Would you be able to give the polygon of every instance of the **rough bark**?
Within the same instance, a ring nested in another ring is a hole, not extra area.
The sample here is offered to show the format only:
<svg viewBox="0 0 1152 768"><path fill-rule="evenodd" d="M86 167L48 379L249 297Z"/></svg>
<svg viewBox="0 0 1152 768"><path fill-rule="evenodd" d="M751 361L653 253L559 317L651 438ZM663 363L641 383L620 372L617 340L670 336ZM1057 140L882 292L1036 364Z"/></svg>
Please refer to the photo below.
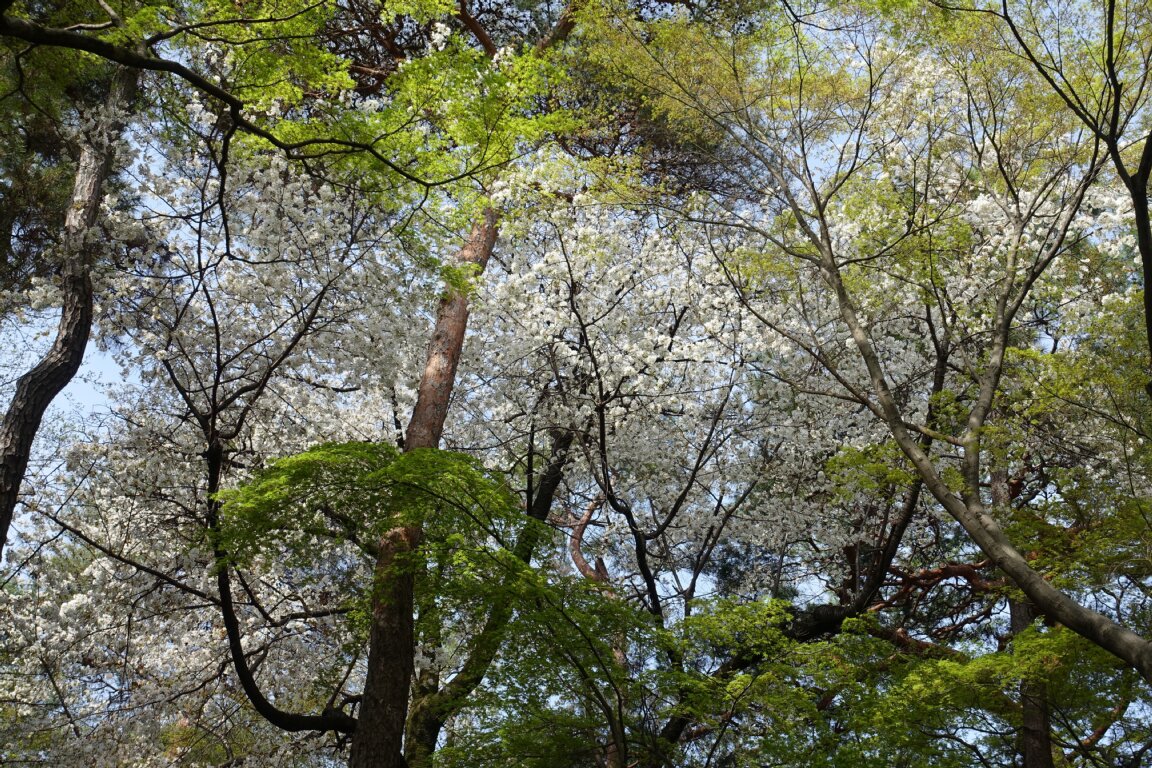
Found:
<svg viewBox="0 0 1152 768"><path fill-rule="evenodd" d="M5 544L34 441L47 408L73 378L81 365L91 331L93 307L91 270L100 246L92 235L107 182L113 171L115 146L125 126L123 114L135 98L138 73L133 70L121 70L115 75L106 105L107 113L82 140L73 186L64 222L60 283L62 298L61 314L53 343L42 359L18 379L12 399L0 427L0 555Z"/></svg>
<svg viewBox="0 0 1152 768"><path fill-rule="evenodd" d="M1022 759L1022 768L1054 768L1048 692L1047 685L1043 680L1025 679L1019 685L1021 713L1021 728L1018 738L1018 750ZM1009 600L1010 628L1014 636L1026 630L1039 615L1033 606L1025 601Z"/></svg>
<svg viewBox="0 0 1152 768"><path fill-rule="evenodd" d="M1017 748L1020 755L1022 768L1054 768L1048 693L1046 682L1032 678L1022 680L1019 685L1021 728L1017 740ZM1039 615L1034 606L1030 602L1009 598L1010 630L1013 639L1029 628ZM1005 468L997 467L990 472L990 489L992 502L997 508L1008 509L1016 497L1018 490L1014 494Z"/></svg>
<svg viewBox="0 0 1152 768"><path fill-rule="evenodd" d="M423 537L420 525L403 525L390 530L379 540L380 555L376 564L367 676L349 763L352 768L402 768L408 765L403 750L414 661L414 598L415 576L409 561ZM417 401L405 435L404 451L439 447L467 326L469 303L467 292L449 288L441 301L418 390ZM468 240L455 258L458 265L474 264L478 274L484 270L494 247L497 231L497 214L488 208L473 227Z"/></svg>
<svg viewBox="0 0 1152 768"><path fill-rule="evenodd" d="M408 710L408 701L414 665L414 597L415 575L407 559L419 545L422 532L417 526L401 526L388 531L380 540L380 556L376 563L367 673L350 760L350 768L403 768L407 765L403 753L403 739Z"/></svg>
<svg viewBox="0 0 1152 768"><path fill-rule="evenodd" d="M416 405L405 434L404 450L438 447L442 434L464 340L469 310L469 300L466 292L449 289L439 305L435 326L426 357L426 364L420 380ZM497 214L489 208L474 226L468 240L454 260L460 265L474 265L478 274L484 270L494 247L497 231Z"/></svg>

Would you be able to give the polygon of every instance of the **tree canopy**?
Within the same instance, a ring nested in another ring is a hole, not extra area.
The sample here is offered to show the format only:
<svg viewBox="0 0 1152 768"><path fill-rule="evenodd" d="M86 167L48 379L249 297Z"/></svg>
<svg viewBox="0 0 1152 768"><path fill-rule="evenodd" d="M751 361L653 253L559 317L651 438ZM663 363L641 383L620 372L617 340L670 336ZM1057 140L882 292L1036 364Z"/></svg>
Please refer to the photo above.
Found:
<svg viewBox="0 0 1152 768"><path fill-rule="evenodd" d="M350 766L354 768L800 766L1095 768L1152 762L1152 300L1143 283L1152 263L1149 7L1139 2L845 2L586 0L567 4L468 0L48 3L0 1L0 322L0 391L0 764L78 766ZM122 371L96 408L63 407L61 396L94 357Z"/></svg>

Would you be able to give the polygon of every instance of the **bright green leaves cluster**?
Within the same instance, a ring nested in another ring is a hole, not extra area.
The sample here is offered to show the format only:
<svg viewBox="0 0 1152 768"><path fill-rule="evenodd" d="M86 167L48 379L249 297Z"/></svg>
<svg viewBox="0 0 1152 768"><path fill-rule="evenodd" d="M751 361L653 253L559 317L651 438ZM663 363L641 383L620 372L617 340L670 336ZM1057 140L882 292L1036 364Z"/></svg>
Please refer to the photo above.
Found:
<svg viewBox="0 0 1152 768"><path fill-rule="evenodd" d="M486 177L543 137L572 124L562 110L542 108L546 95L565 75L550 59L528 48L502 50L494 59L457 33L422 49L413 44L403 61L352 62L332 40L342 32L335 5L294 0L257 0L241 3L213 0L202 4L144 3L121 7L118 22L91 34L132 50L142 50L147 40L161 56L182 62L244 102L244 117L287 143L314 142L304 153L325 157L334 150L356 179L376 175L389 186L403 180L395 172L436 186L462 180L451 193L476 196L468 177ZM438 0L400 0L381 7L382 20L403 17L421 24L455 20L455 5ZM358 91L348 68L353 63L390 72L386 82L371 93ZM108 14L93 2L91 8L73 7L65 17L37 20L56 26L108 21ZM195 96L212 115L225 109L205 95ZM66 62L95 60L90 55L68 51L62 56ZM50 72L74 74L73 64L45 67ZM462 221L474 214L476 206L464 200ZM166 106L170 111L189 101L185 94ZM262 140L245 141L254 149L266 149Z"/></svg>
<svg viewBox="0 0 1152 768"><path fill-rule="evenodd" d="M838 495L849 500L857 494L875 494L888 497L910 486L915 478L913 469L894 442L890 441L881 444L862 447L845 446L828 461L826 470Z"/></svg>
<svg viewBox="0 0 1152 768"><path fill-rule="evenodd" d="M749 718L773 724L765 732L773 733L773 740L785 734L796 722L806 720L806 697L802 688L796 688L798 672L808 649L786 637L783 630L792 617L788 603L775 600L747 602L721 599L700 604L699 610L661 637L669 656L683 660L678 668L648 676L652 683L675 693L679 701L675 714L687 716L704 727L717 728L722 734L728 723L743 722ZM744 744L748 760L759 751L758 745ZM722 671L734 660L739 660L732 672Z"/></svg>
<svg viewBox="0 0 1152 768"><path fill-rule="evenodd" d="M279 560L294 571L298 580L343 596L354 634L366 631L376 544L387 531L400 526L417 527L423 532L420 548L395 566L412 570L417 576L418 634L437 648L447 636L469 634L463 628L483 621L488 609L515 599L516 576L525 566L509 551L533 522L526 523L514 495L501 478L488 472L476 459L463 454L424 448L404 453L385 443L328 443L276 461L239 488L221 493L220 523L213 542L235 562L247 566L259 558Z"/></svg>
<svg viewBox="0 0 1152 768"><path fill-rule="evenodd" d="M782 627L792 619L789 603L776 600L748 602L726 599L722 599L704 605L702 609L683 621L681 627L685 651L698 658L721 658L740 656L761 659L781 658L789 649L791 643L783 636Z"/></svg>
<svg viewBox="0 0 1152 768"><path fill-rule="evenodd" d="M900 731L919 742L917 750L926 756L947 749L947 744L931 738L949 732L959 735L968 727L967 738L977 740L984 755L1012 755L1021 716L1021 685L1044 683L1049 702L1067 724L1078 723L1085 733L1094 730L1090 720L1113 708L1117 702L1135 702L1139 684L1133 672L1122 670L1116 660L1064 628L1032 627L1013 637L1006 650L967 657L960 654L945 658L907 658L892 667L882 695L874 700L865 716L900 740ZM939 764L923 756L917 764L927 766Z"/></svg>
<svg viewBox="0 0 1152 768"><path fill-rule="evenodd" d="M684 661L681 671L648 677L670 699L674 690L681 703L676 713L687 716L712 735L699 755L688 750L681 765L707 764L709 755L724 756L725 764L744 766L771 765L848 766L953 765L946 758L947 748L937 750L927 732L927 723L910 722L907 701L900 701L893 688L917 662L896 652L889 643L867 635L870 618L847 623L843 633L829 641L801 642L789 639L786 632L794 609L783 601L742 602L722 599L702 606L663 641Z"/></svg>
<svg viewBox="0 0 1152 768"><path fill-rule="evenodd" d="M111 18L106 5L93 2L69 3L52 15L44 15L42 6L29 10L16 3L11 12L53 27L70 27L77 24L105 26L85 33L142 54L151 48L163 56L192 66L210 80L218 80L257 111L275 103L297 105L307 94L334 93L351 88L344 60L325 47L322 34L331 17L333 5L302 0L251 0L241 3L218 0L196 3L174 2L115 3L116 18ZM76 62L100 62L92 55L66 50L71 66L49 69L72 79ZM215 60L217 64L205 68L207 60Z"/></svg>
<svg viewBox="0 0 1152 768"><path fill-rule="evenodd" d="M407 17L420 24L426 24L453 15L456 9L456 4L451 0L386 0L380 3L380 18L385 21L403 17Z"/></svg>
<svg viewBox="0 0 1152 768"><path fill-rule="evenodd" d="M609 2L584 4L580 16L581 29L586 30L587 46L582 52L601 77L611 82L629 98L641 104L648 120L660 126L660 130L681 144L705 151L724 140L727 131L713 116L728 111L743 98L742 88L750 81L744 68L760 42L755 35L725 34L721 28L678 18L641 21L624 4Z"/></svg>
<svg viewBox="0 0 1152 768"><path fill-rule="evenodd" d="M171 7L146 9L135 18L141 24L152 24L153 30L141 30L141 35L163 33L181 23L187 23L195 13L194 23L210 25L203 41L194 35L174 37L171 44L197 57L217 56L222 59L222 71L218 74L235 94L258 112L274 106L286 110L320 94L334 95L351 88L352 82L347 73L347 63L324 44L324 32L335 6L298 0L256 0L240 4L223 0L211 0L205 4L190 8Z"/></svg>
<svg viewBox="0 0 1152 768"><path fill-rule="evenodd" d="M5 63L3 88L4 104L24 100L37 104L43 116L55 119L75 101L84 106L96 102L100 80L107 80L112 67L109 63L92 55L47 46L31 47L19 41L5 39L0 45ZM7 14L57 28L79 23L99 23L107 20L107 15L95 1L70 3L36 4L30 9L19 3L7 10Z"/></svg>
<svg viewBox="0 0 1152 768"><path fill-rule="evenodd" d="M683 676L680 691L688 690L686 714L723 736L715 754L729 754L733 765L801 765L846 768L900 765L922 768L971 765L971 743L989 759L1011 760L1020 716L1019 686L1026 681L1045 681L1050 697L1071 720L1086 720L1109 708L1098 698L1114 692L1119 701L1135 701L1135 675L1120 670L1115 661L1065 629L1032 628L1016 636L1008 647L998 652L920 654L901 651L874 634L884 634L871 616L849 621L841 635L823 642L799 643L787 640L780 631L788 616L782 604L739 605L724 602L685 622L687 659L704 646L714 653L732 642L748 661L738 672L725 675L698 673Z"/></svg>
<svg viewBox="0 0 1152 768"><path fill-rule="evenodd" d="M408 145L398 153L421 157L420 174L429 179L442 179L501 166L512 158L519 142L537 139L541 127L531 113L529 99L536 94L530 64L537 61L512 63L508 68L498 67L483 52L467 46L454 37L444 48L407 62L390 81L389 105L375 117L365 116L365 128L385 134L401 127L406 128Z"/></svg>
<svg viewBox="0 0 1152 768"><path fill-rule="evenodd" d="M500 543L509 534L516 505L514 497L500 479L492 477L475 459L458 453L426 449L402 453L386 443L329 443L275 462L242 487L219 494L223 503L218 545L242 562L277 542L306 556L318 539L355 542L368 547L387 530L399 526L423 526L429 541L451 547L488 540Z"/></svg>
<svg viewBox="0 0 1152 768"><path fill-rule="evenodd" d="M449 35L441 48L432 47L400 63L379 92L361 96L349 91L287 113L291 119L278 119L274 125L275 134L284 141L297 142L332 139L371 149L371 153L353 151L337 163L358 182L378 178L385 189L401 181L396 172L422 183L411 185L413 202L426 203L430 191L452 201L437 211L438 221L454 230L466 231L481 209L489 205L485 188L505 167L548 135L569 129L574 118L563 110L542 108L546 95L565 75L552 59L529 50L520 52L509 49L492 58L457 35ZM384 202L393 204L394 190Z"/></svg>
<svg viewBox="0 0 1152 768"><path fill-rule="evenodd" d="M303 453L281 459L259 472L253 480L237 489L222 492L219 498L223 503L217 544L239 562L246 562L259 552L271 549L275 541L298 553L315 546L317 539L345 540L351 538L368 541L399 521L393 510L388 472L400 455L394 447L376 443L324 444Z"/></svg>
<svg viewBox="0 0 1152 768"><path fill-rule="evenodd" d="M102 37L110 42L129 47L139 46L142 41L167 32L171 30L182 14L181 6L163 2L140 2L120 13L120 23L108 28ZM107 17L106 13L93 2L98 17Z"/></svg>

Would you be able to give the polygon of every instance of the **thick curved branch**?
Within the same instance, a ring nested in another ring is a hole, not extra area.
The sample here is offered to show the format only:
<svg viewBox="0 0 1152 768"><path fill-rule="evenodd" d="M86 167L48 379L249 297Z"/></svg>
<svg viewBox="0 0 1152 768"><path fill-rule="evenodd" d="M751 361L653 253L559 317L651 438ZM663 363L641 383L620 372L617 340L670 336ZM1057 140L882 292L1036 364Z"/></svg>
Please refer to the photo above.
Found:
<svg viewBox="0 0 1152 768"><path fill-rule="evenodd" d="M475 17L470 14L467 4L467 0L459 0L459 10L457 15L461 22L469 31L477 42L489 57L494 57L499 50L486 30Z"/></svg>
<svg viewBox="0 0 1152 768"><path fill-rule="evenodd" d="M320 715L303 715L280 710L264 696L247 662L243 647L239 624L233 604L228 566L223 552L217 552L218 567L217 582L220 598L221 613L225 626L229 647L237 677L246 695L258 713L276 727L289 732L312 731L334 731L347 734L355 733L357 721L349 715L339 710L329 709Z"/></svg>
<svg viewBox="0 0 1152 768"><path fill-rule="evenodd" d="M322 715L305 715L287 712L278 708L264 696L249 666L243 646L243 640L232 594L228 553L216 544L213 551L215 562L220 612L225 627L229 651L237 677L245 694L257 712L275 727L291 732L312 731L334 731L347 734L355 733L357 720L341 710L327 709ZM224 448L221 441L215 440L205 453L207 464L209 498L214 498L219 489L224 457ZM214 533L218 526L219 501L210 501L208 512L209 531Z"/></svg>
<svg viewBox="0 0 1152 768"><path fill-rule="evenodd" d="M889 429L899 447L912 463L930 493L965 530L973 540L1046 616L1059 622L1128 663L1148 681L1152 683L1152 643L1101 614L1080 604L1056 588L1032 568L1005 534L996 519L987 512L977 489L969 489L962 500L947 484L922 446L904 427L902 416L886 380L883 367L873 346L871 336L857 315L855 305L834 265L829 264L824 272L837 295L842 319L849 328L871 378L876 396L884 411ZM1006 330L999 328L1000 343L992 355L982 383L981 398L972 413L980 418L987 411L998 382ZM979 430L983 419L970 417L966 452L979 454ZM971 477L976 461L969 459L968 473ZM1001 317L1001 322L1010 323L1011 317Z"/></svg>
<svg viewBox="0 0 1152 768"><path fill-rule="evenodd" d="M582 552L582 546L585 531L594 513L604 502L604 497L602 493L596 496L588 505L584 513L574 526L569 538L569 549L571 558L579 573L588 580L600 583L605 583L609 580L602 560L598 558L595 567L589 565Z"/></svg>
<svg viewBox="0 0 1152 768"><path fill-rule="evenodd" d="M404 179L425 187L433 187L451 183L473 175L476 169L433 181L420 178L380 152L373 142L362 142L328 137L289 141L282 140L272 132L254 122L244 114L244 101L223 87L183 64L67 29L48 27L23 19L3 15L0 19L0 36L21 40L32 44L83 51L135 70L168 73L183 80L200 92L220 102L227 107L232 124L239 130L262 139L293 157L312 157L332 151L347 152L364 152ZM320 152L308 152L316 147Z"/></svg>

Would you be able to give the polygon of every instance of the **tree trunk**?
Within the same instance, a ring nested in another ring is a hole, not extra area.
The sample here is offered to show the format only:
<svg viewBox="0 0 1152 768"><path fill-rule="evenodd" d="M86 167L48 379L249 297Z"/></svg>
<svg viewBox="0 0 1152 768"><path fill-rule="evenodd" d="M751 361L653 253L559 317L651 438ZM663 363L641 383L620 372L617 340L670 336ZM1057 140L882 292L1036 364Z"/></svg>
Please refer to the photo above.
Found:
<svg viewBox="0 0 1152 768"><path fill-rule="evenodd" d="M124 69L115 74L106 106L108 112L82 140L72 191L65 214L60 277L62 297L61 315L53 345L37 364L18 379L12 400L0 426L0 556L4 547L35 438L47 408L75 375L81 364L92 327L93 298L90 272L98 253L98 245L90 235L98 217L106 183L112 172L116 144L124 128L125 118L119 113L129 107L135 96L138 72Z"/></svg>
<svg viewBox="0 0 1152 768"><path fill-rule="evenodd" d="M1152 275L1152 222L1149 211L1149 202L1147 190L1148 178L1142 173L1129 180L1127 186L1133 205L1135 226L1137 237L1137 247L1141 262L1141 269L1145 287L1143 294L1144 321L1146 333L1146 341L1150 360L1152 360L1152 291L1147 284ZM1145 384L1145 391L1152 397L1152 380ZM1146 141L1145 152L1152 146L1152 137Z"/></svg>
<svg viewBox="0 0 1152 768"><path fill-rule="evenodd" d="M350 768L402 768L407 766L403 749L415 650L414 615L415 574L410 559L422 540L422 529L418 524L393 528L382 537L376 566L367 676L350 758ZM418 391L417 402L405 435L404 451L439 447L465 335L469 309L468 294L449 287L438 309L435 325ZM476 264L478 274L485 268L494 246L497 232L497 214L489 208L475 224L466 243L456 257L457 264Z"/></svg>
<svg viewBox="0 0 1152 768"><path fill-rule="evenodd" d="M1021 729L1017 739L1017 748L1022 760L1022 768L1054 768L1052 753L1051 730L1047 686L1042 680L1024 679L1019 686L1021 713ZM1017 494L1012 492L1006 470L1002 467L995 467L990 473L990 489L992 502L999 509L1008 511ZM1034 605L1026 601L1009 598L1010 631L1013 638L1028 629L1039 615Z"/></svg>
<svg viewBox="0 0 1152 768"><path fill-rule="evenodd" d="M469 301L466 293L449 288L438 309L435 326L426 357L426 365L419 385L417 401L405 435L404 451L438 447L442 435L456 372L462 349L469 311ZM485 269L493 249L497 233L497 214L491 209L486 209L480 221L475 223L468 240L454 260L459 265L476 265L478 275Z"/></svg>
<svg viewBox="0 0 1152 768"><path fill-rule="evenodd" d="M379 541L380 554L376 562L367 674L350 759L350 768L405 768L407 764L403 755L403 736L407 718L409 693L414 665L414 574L408 558L418 546L421 538L421 528L414 526L402 526L388 531Z"/></svg>
<svg viewBox="0 0 1152 768"><path fill-rule="evenodd" d="M1022 768L1054 768L1051 735L1051 728L1047 685L1041 680L1026 679L1021 681L1019 688L1022 718L1021 727L1017 742L1022 761ZM1039 615L1034 606L1027 602L1009 599L1011 630L1014 637L1027 629Z"/></svg>

